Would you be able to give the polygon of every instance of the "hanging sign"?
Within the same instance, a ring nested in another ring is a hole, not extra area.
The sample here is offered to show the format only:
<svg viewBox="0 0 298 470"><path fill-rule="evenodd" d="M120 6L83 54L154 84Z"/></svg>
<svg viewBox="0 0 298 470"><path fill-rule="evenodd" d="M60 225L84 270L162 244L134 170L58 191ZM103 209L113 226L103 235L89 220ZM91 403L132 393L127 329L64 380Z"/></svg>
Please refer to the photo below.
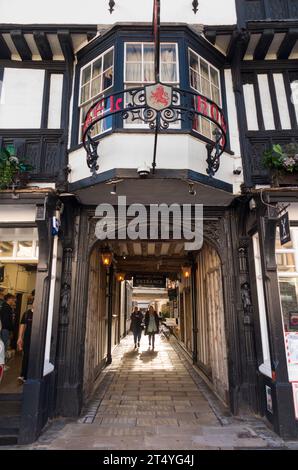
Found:
<svg viewBox="0 0 298 470"><path fill-rule="evenodd" d="M154 273L150 273L140 274L137 273L133 275L133 286L136 287L146 287L161 288L165 288L166 286L166 276L159 274Z"/></svg>
<svg viewBox="0 0 298 470"><path fill-rule="evenodd" d="M283 245L291 241L289 215L287 211L279 220L280 241L281 245Z"/></svg>

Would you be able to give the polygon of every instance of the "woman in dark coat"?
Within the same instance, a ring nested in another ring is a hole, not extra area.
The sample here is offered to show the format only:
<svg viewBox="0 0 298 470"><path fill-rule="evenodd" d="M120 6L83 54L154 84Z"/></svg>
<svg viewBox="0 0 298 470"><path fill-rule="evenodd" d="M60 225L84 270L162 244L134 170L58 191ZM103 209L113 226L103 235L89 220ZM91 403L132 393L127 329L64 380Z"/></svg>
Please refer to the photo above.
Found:
<svg viewBox="0 0 298 470"><path fill-rule="evenodd" d="M132 332L134 336L134 348L140 347L140 342L142 333L142 329L143 315L141 311L139 311L137 306L136 306L133 311L130 318L131 318L131 322L130 329Z"/></svg>
<svg viewBox="0 0 298 470"><path fill-rule="evenodd" d="M149 339L149 348L151 345L151 341L152 343L152 348L154 351L155 338L155 334L159 332L159 318L157 314L154 310L153 306L150 306L148 311L146 312L145 317L145 335L148 335Z"/></svg>

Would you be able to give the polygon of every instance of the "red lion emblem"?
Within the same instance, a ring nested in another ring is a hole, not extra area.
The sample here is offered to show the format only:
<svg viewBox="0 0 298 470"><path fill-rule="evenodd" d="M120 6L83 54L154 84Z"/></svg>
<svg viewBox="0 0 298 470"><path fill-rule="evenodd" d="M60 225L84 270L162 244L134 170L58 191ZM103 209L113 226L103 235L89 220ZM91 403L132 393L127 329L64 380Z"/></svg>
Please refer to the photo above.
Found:
<svg viewBox="0 0 298 470"><path fill-rule="evenodd" d="M157 104L161 104L165 106L167 106L169 102L169 94L167 93L162 85L158 85L155 91L151 93L151 98L153 102Z"/></svg>

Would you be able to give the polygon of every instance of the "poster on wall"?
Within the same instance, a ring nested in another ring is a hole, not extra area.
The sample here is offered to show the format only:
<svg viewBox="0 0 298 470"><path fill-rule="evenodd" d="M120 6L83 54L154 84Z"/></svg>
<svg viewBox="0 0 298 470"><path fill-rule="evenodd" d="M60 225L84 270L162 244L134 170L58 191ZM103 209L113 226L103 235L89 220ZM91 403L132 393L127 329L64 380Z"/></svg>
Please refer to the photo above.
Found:
<svg viewBox="0 0 298 470"><path fill-rule="evenodd" d="M295 416L297 421L298 419L298 382L294 382L296 383L292 383L293 393L294 403L295 411Z"/></svg>
<svg viewBox="0 0 298 470"><path fill-rule="evenodd" d="M287 354L287 358L288 364L297 364L298 366L298 332L286 332L285 335L286 350Z"/></svg>

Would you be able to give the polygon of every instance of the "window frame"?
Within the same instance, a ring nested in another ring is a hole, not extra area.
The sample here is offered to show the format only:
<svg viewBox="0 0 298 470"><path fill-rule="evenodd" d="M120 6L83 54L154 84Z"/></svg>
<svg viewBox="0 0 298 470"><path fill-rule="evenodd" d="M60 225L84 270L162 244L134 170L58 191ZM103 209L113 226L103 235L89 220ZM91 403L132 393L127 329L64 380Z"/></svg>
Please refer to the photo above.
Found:
<svg viewBox="0 0 298 470"><path fill-rule="evenodd" d="M156 80L146 82L142 81L126 81L127 55L127 45L132 44L142 44L142 78L144 78L144 45L154 45L154 43L150 41L126 41L123 43L124 47L124 55L123 78L123 83L124 89L134 88L138 87L142 87L154 84ZM160 43L160 47L164 45L175 45L176 57L176 73L177 81L167 82L162 81L160 76L160 81L165 84L170 86L180 88L180 77L179 50L178 41L163 41ZM123 129L140 129L145 130L149 129L149 125L145 123L140 123L123 121ZM181 129L181 122L170 124L170 129L179 130ZM162 63L166 63L161 60L160 63L160 74L161 76L161 71Z"/></svg>
<svg viewBox="0 0 298 470"><path fill-rule="evenodd" d="M223 108L223 86L221 78L221 71L216 67L212 63L195 51L192 47L188 46L187 48L188 68L188 81L190 89L205 96L212 101L221 109ZM201 60L205 62L208 66L208 79L210 91L210 96L203 95L202 86L201 78L202 80L201 67ZM202 116L197 116L200 124L200 130L196 129L192 126L191 130L209 140L215 140L212 137L212 123L213 122L209 121L210 127L210 135L204 135L202 127ZM198 75L200 79L200 91L191 85L191 73L192 71ZM190 56L191 52L198 58L199 71L197 71L191 67ZM218 89L219 93L220 102L219 104L214 101L212 97L212 86L214 86ZM211 69L215 70L217 74L219 87L214 84L211 79Z"/></svg>
<svg viewBox="0 0 298 470"><path fill-rule="evenodd" d="M107 91L112 90L115 85L115 47L116 46L112 45L83 66L80 68L79 85L78 110L79 108L79 143L83 142L82 141L82 127L83 123L82 118L83 108L89 105L89 109L93 103L100 98L105 98ZM101 76L102 81L105 70L102 68L102 72L95 77L92 77L93 67L94 63L101 59L102 61L102 67L103 67L104 56L108 54L112 50L113 56L112 65L107 69L108 71L111 67L113 68L112 81L112 85L106 88L97 94L91 97L91 92L92 82L96 77ZM87 83L89 83L90 89L90 98L83 103L81 103L82 89L86 84L82 85L82 78L84 70L90 66L91 68L91 73L90 78ZM113 125L112 125L106 129L102 130L98 133L93 136L94 138L104 134L112 129ZM103 126L104 120L100 121L100 125Z"/></svg>

